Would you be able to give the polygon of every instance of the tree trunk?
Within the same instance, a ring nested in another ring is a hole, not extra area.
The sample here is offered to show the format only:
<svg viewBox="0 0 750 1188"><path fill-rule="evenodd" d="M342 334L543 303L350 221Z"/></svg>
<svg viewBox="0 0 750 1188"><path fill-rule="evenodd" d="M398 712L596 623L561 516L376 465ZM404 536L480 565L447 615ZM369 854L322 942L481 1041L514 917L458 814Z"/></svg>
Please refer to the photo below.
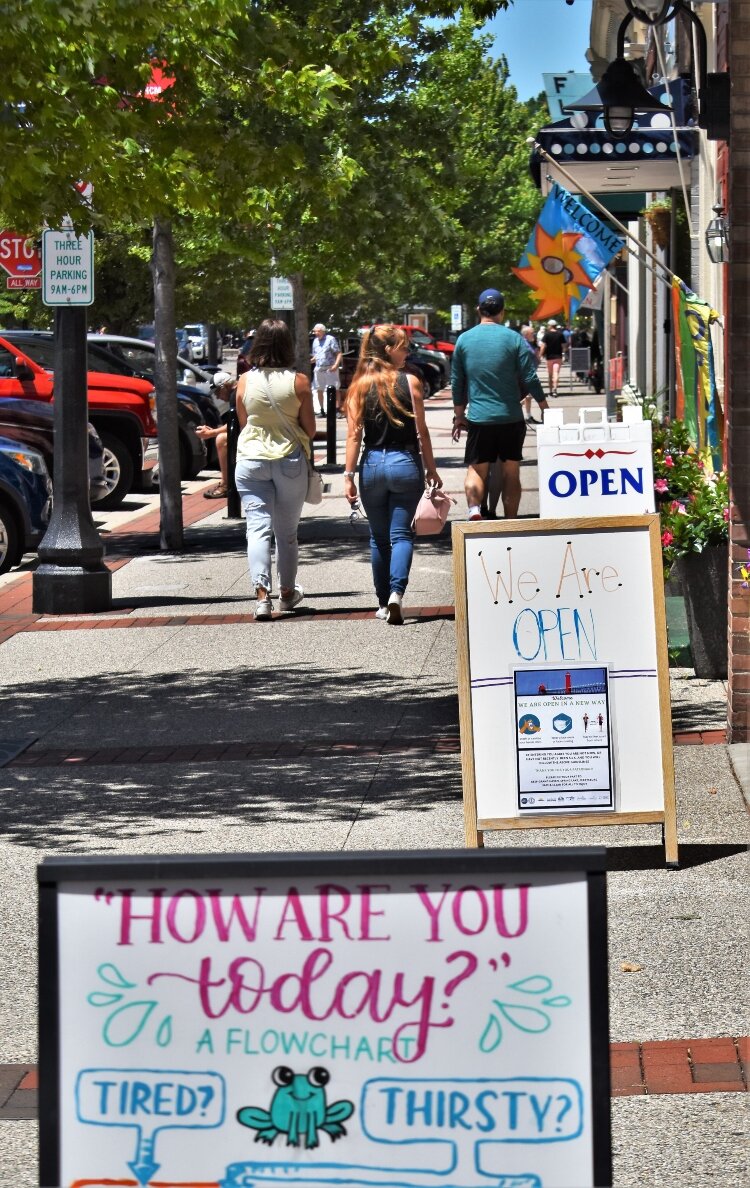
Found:
<svg viewBox="0 0 750 1188"><path fill-rule="evenodd" d="M307 304L304 286L304 280L302 272L297 272L290 275L294 304L293 318L294 322L293 328L295 343L295 368L309 377L311 373L310 356L310 341Z"/></svg>
<svg viewBox="0 0 750 1188"><path fill-rule="evenodd" d="M153 229L153 248L151 264L154 290L155 358L154 378L158 419L160 507L161 511L160 534L160 549L165 550L182 551L184 542L183 529L180 459L176 386L176 366L174 292L175 282L174 251L171 221L156 218Z"/></svg>

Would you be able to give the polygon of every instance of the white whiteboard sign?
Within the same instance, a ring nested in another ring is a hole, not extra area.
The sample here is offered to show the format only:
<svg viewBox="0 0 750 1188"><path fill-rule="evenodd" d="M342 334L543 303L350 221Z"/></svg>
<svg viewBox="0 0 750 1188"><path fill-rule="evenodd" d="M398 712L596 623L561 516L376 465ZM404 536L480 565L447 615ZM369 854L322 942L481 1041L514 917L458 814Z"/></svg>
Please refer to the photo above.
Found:
<svg viewBox="0 0 750 1188"><path fill-rule="evenodd" d="M469 1188L490 1182L503 1188L562 1188L609 1183L604 851L540 852L344 855L47 862L41 866L43 998L50 951L58 1006L42 1015L42 1084L54 1086L57 1111L42 1108L42 1184L164 1183L231 1187L274 1183L424 1186L449 1183Z"/></svg>
<svg viewBox="0 0 750 1188"><path fill-rule="evenodd" d="M522 723L514 704L514 672L530 670L546 694L570 678L574 694L582 671L606 668L607 706L591 694L578 708L561 705L581 733L586 713L592 733L600 711L610 736L616 811L626 814L663 812L672 759L663 593L658 516L599 520L540 521L454 526L454 550L461 550L456 573L457 626L467 645L460 647L460 693L462 700L462 743L471 749L478 819L507 819L519 816L517 754ZM566 733L553 742L555 715L540 707L546 746L564 746ZM549 683L548 671L557 673L555 687ZM584 812L584 805L573 803L572 812ZM563 801L548 805L552 810L566 807ZM558 786L560 796L576 789ZM576 742L592 741L582 732Z"/></svg>
<svg viewBox="0 0 750 1188"><path fill-rule="evenodd" d="M285 311L294 309L293 291L291 281L287 278L272 277L270 285L270 305L272 310Z"/></svg>
<svg viewBox="0 0 750 1188"><path fill-rule="evenodd" d="M655 511L651 421L643 421L641 410L635 406L623 410L625 422L608 424L605 409L580 409L578 423L564 423L562 410L545 411L543 426L537 430L540 517L546 519L592 516L649 514Z"/></svg>
<svg viewBox="0 0 750 1188"><path fill-rule="evenodd" d="M49 306L90 306L94 300L94 236L92 231L85 236L78 236L72 229L44 230L42 240L42 301Z"/></svg>

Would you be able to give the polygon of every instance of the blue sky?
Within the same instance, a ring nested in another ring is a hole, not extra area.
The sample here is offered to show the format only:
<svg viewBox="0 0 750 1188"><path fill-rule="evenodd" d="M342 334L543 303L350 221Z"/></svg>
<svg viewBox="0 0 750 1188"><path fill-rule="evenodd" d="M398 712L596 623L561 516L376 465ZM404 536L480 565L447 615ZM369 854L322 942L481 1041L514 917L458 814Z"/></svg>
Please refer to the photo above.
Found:
<svg viewBox="0 0 750 1188"><path fill-rule="evenodd" d="M514 0L508 10L501 12L487 24L487 30L494 35L493 56L506 55L510 70L510 80L517 90L520 100L527 100L543 91L542 73L565 73L569 71L588 71L588 65L584 56L589 43L589 28L591 16L591 0L576 0L571 7L562 0Z"/></svg>

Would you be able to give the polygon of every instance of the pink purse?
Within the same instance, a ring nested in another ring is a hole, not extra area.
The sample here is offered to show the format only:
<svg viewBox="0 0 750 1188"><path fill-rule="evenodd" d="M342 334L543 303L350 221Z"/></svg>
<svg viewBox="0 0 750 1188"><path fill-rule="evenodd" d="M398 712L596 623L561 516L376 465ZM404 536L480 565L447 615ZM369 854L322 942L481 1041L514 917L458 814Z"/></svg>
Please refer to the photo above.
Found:
<svg viewBox="0 0 750 1188"><path fill-rule="evenodd" d="M455 504L456 500L446 494L435 485L427 487L418 504L412 523L412 528L417 536L439 534L446 522L449 514L451 503Z"/></svg>

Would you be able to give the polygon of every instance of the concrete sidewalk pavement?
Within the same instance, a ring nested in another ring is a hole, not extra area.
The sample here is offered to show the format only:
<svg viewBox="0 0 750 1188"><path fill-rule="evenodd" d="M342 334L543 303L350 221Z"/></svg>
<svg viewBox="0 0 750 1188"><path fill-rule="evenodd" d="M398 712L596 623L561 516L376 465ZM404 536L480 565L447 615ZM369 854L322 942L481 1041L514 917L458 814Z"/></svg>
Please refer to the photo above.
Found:
<svg viewBox="0 0 750 1188"><path fill-rule="evenodd" d="M153 853L456 847L463 844L450 540L419 541L406 603L407 623L397 630L375 619L366 528L350 526L339 474L330 476L332 489L320 508L306 508L301 528L301 582L307 592L299 614L255 624L247 576L243 524L225 520L224 508L201 498L209 483L190 484L185 499L187 549L180 557L159 554L155 497L145 497L105 519L115 603L109 614L50 621L31 614L29 575L0 578L0 749L7 748L0 801L0 1065L0 1131L0 1172L17 1188L34 1182L33 1066L36 1058L35 955L35 866L52 853ZM488 835L489 846L606 844L609 850L610 978L613 1090L616 1185L740 1185L747 1172L740 1138L746 1077L739 1044L747 1033L745 954L747 824L741 784L747 754L724 743L725 691L720 682L699 682L689 669L672 673L681 869L667 872L656 827L630 827ZM428 420L445 487L459 499L453 515L464 517L462 449L450 441L451 403L444 396L428 403ZM538 514L533 429L526 440L521 516ZM601 403L576 386L557 403L573 408Z"/></svg>

